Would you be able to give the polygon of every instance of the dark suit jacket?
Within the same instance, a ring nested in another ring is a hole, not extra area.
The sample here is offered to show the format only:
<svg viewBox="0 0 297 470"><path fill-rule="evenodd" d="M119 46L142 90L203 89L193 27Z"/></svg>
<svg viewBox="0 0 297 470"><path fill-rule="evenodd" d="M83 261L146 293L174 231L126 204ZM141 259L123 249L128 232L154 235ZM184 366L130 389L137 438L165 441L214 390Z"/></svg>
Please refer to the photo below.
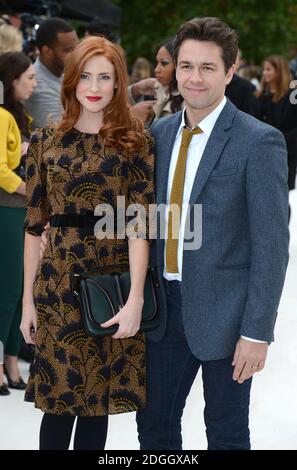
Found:
<svg viewBox="0 0 297 470"><path fill-rule="evenodd" d="M287 266L289 237L288 220L287 156L284 138L279 131L238 110L228 99L209 138L195 178L190 200L192 218L195 204L202 204L202 248L192 251L184 251L181 288L183 320L187 341L194 355L201 360L216 360L231 356L234 352L237 340L242 335L269 342L273 341L273 331ZM168 173L172 150L177 131L181 121L181 112L169 117L158 120L151 130L155 139L156 165L156 196L158 204L166 203ZM164 240L158 238L151 249L151 264L158 265L159 275L162 279L164 264ZM166 327L166 312L164 308L161 326L147 336L156 341L161 340Z"/></svg>
<svg viewBox="0 0 297 470"><path fill-rule="evenodd" d="M256 90L255 86L250 82L235 74L234 74L232 79L230 83L226 88L226 95L235 106L240 110L247 113L247 114L254 115L255 111L255 99L254 93Z"/></svg>
<svg viewBox="0 0 297 470"><path fill-rule="evenodd" d="M295 184L297 161L297 105L290 102L290 95L292 91L291 89L282 99L277 102L273 102L272 98L273 98L272 94L266 92L257 99L256 117L262 121L275 127L283 133L285 138L288 152L288 167L289 171L288 176L288 181L289 189L295 189Z"/></svg>

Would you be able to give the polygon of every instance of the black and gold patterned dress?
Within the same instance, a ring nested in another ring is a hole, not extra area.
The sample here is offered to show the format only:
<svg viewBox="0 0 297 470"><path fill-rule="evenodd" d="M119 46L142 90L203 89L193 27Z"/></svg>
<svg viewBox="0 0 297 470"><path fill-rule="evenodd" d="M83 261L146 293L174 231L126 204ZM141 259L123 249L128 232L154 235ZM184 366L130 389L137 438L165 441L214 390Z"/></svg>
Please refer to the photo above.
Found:
<svg viewBox="0 0 297 470"><path fill-rule="evenodd" d="M95 270L104 266L120 265L127 269L128 263L128 239L97 239L94 235L93 227L52 227L49 232L49 239L34 284L34 297L37 313L36 351L25 396L25 401L35 401L35 406L45 412L59 415L96 416L139 410L146 405L145 344L144 335L139 332L135 337L118 340L108 336L96 341L84 332L77 302L71 291L69 273ZM60 138L53 128L37 129L32 135L27 162L27 210L25 229L31 235L40 236L44 226L50 215L81 213L94 210L97 205L103 203L116 207L116 196L121 195L126 196L128 203L140 203L148 210L148 205L154 202L153 174L154 160L151 150L151 140L147 137L147 144L140 152L129 157L111 148L105 148L100 135L82 133L74 129Z"/></svg>

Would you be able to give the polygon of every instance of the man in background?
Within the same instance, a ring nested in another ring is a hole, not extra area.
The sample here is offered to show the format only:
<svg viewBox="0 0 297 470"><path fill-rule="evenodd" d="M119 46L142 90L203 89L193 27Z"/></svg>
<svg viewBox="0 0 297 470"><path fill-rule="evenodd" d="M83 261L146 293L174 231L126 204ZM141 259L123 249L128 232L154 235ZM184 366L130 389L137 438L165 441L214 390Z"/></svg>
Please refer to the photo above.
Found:
<svg viewBox="0 0 297 470"><path fill-rule="evenodd" d="M77 34L70 24L59 18L49 18L41 24L37 32L36 41L40 54L34 65L36 73L37 86L31 97L27 102L27 108L30 115L33 119L32 128L43 127L47 125L49 121L56 122L61 118L62 108L60 97L62 78L64 68L64 64L68 54L71 52L78 42Z"/></svg>

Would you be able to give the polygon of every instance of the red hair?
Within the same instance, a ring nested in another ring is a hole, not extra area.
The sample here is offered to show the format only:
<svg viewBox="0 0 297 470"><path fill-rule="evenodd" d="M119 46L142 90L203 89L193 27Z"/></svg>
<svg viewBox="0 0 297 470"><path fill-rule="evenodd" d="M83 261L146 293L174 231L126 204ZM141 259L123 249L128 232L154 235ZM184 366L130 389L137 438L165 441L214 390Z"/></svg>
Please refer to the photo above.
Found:
<svg viewBox="0 0 297 470"><path fill-rule="evenodd" d="M117 87L114 91L114 95L111 101L106 107L103 112L103 125L98 133L103 137L106 147L114 147L121 151L130 152L138 151L145 143L144 128L142 121L132 115L128 103L127 87L128 85L128 77L126 63L123 50L119 46L114 44L102 37L93 36L82 39L79 43L66 59L61 95L61 99L64 110L63 116L57 127L59 131L63 134L71 130L75 125L79 117L81 110L81 105L76 96L76 88L79 82L85 63L90 59L96 55L103 55L114 66Z"/></svg>

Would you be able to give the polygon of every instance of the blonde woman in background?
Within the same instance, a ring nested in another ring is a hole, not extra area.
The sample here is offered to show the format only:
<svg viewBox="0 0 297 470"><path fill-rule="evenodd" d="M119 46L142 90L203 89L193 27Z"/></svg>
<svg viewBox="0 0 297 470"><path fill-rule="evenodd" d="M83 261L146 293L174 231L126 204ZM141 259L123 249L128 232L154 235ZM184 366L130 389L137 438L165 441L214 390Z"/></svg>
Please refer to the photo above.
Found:
<svg viewBox="0 0 297 470"><path fill-rule="evenodd" d="M22 32L13 26L6 24L0 24L0 55L7 52L22 52L23 37Z"/></svg>
<svg viewBox="0 0 297 470"><path fill-rule="evenodd" d="M132 68L130 83L132 84L144 79L153 77L154 73L152 65L145 57L140 57L136 59Z"/></svg>

